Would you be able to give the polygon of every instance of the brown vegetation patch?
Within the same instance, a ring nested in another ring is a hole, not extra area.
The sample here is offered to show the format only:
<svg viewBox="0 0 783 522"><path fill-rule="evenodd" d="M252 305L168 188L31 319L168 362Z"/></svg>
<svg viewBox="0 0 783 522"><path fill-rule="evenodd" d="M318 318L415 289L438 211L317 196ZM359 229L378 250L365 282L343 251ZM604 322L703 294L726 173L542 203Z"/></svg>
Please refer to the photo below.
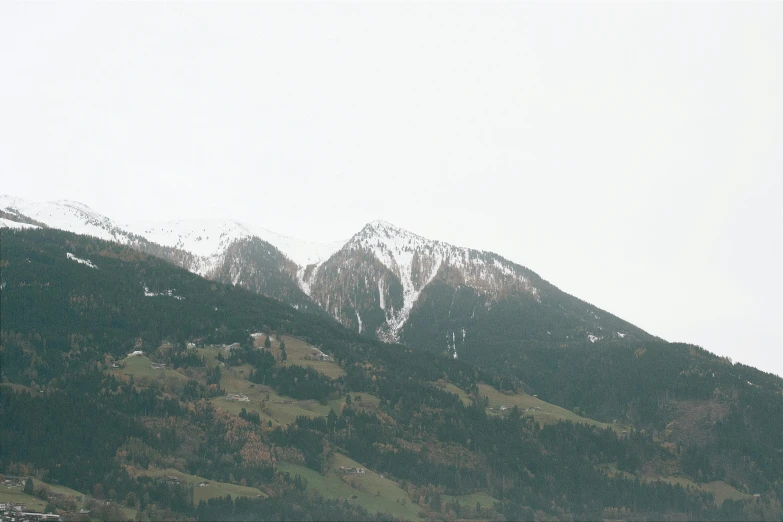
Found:
<svg viewBox="0 0 783 522"><path fill-rule="evenodd" d="M673 420L668 424L664 433L665 440L680 444L689 444L706 445L715 438L711 428L728 413L729 405L713 401L677 401L672 404Z"/></svg>

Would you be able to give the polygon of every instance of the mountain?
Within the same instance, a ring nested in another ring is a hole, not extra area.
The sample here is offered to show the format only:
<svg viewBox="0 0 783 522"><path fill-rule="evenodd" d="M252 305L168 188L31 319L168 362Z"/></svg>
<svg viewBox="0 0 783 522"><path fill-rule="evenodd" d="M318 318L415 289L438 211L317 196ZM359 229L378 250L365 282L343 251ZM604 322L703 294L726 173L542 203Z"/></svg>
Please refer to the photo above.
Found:
<svg viewBox="0 0 783 522"><path fill-rule="evenodd" d="M4 217L10 220L69 231L123 244L130 244L141 239L120 227L109 218L98 213L81 203L65 200L41 203L28 201L23 199L5 195L0 195L0 211L4 212Z"/></svg>
<svg viewBox="0 0 783 522"><path fill-rule="evenodd" d="M125 245L47 228L10 229L0 228L0 473L40 479L84 493L128 511L102 516L109 519L253 519L376 520L403 519L454 520L632 519L637 520L779 520L783 512L783 379L723 359L696 347L628 336L583 343L585 349L534 342L517 345L525 383L510 378L504 368L481 368L464 357L381 342L344 327L325 314L306 313L236 285L214 282ZM533 295L522 282L509 301L557 307L560 296L529 272L523 274L539 292ZM348 255L388 276L364 247L378 242L360 236ZM38 494L63 514L78 515L59 496L44 490ZM452 288L448 278L440 285L435 277L422 291L408 321L429 293ZM421 282L436 270L426 260ZM508 300L500 294L493 310Z"/></svg>
<svg viewBox="0 0 783 522"><path fill-rule="evenodd" d="M597 308L565 294L532 271L494 253L459 247L438 241L429 240L385 222L377 221L367 225L326 261L306 268L302 285L314 301L346 326L388 342L400 342L435 351L444 351L453 356L481 357L481 353L493 351L495 346L537 341L549 343L595 343L603 339L624 338L652 339L653 337L636 327ZM495 339L494 331L503 331L504 340Z"/></svg>
<svg viewBox="0 0 783 522"><path fill-rule="evenodd" d="M280 235L266 229L231 220L193 219L195 220L177 220L165 222L137 222L126 225L127 229L151 242L189 252L198 258L198 262L187 269L202 276L207 276L215 271L227 256L227 252L235 243L251 239L256 239L274 246L291 262L299 267L317 263L327 258L335 251L341 247L344 242L321 243L303 241Z"/></svg>
<svg viewBox="0 0 783 522"><path fill-rule="evenodd" d="M0 216L11 226L18 227L28 224L73 232L119 243L174 263L192 272L217 281L240 286L276 298L303 310L319 311L296 282L297 262L303 263L318 260L337 247L333 244L320 244L295 240L263 229L228 220L182 220L159 223L145 222L120 224L82 204L70 201L32 202L9 196L0 196ZM276 241L273 246L268 240Z"/></svg>
<svg viewBox="0 0 783 522"><path fill-rule="evenodd" d="M510 293L522 294L533 300L539 300L538 291L531 283L524 270L494 254L456 247L442 242L429 240L383 221L376 221L367 225L325 262L309 267L303 278L303 285L314 300L344 324L355 324L357 329L376 334L380 339L390 342L399 342L401 332L419 301L423 291L434 281L444 282L456 286L468 286L494 299Z"/></svg>
<svg viewBox="0 0 783 522"><path fill-rule="evenodd" d="M527 346L579 348L617 340L627 343L656 340L654 336L608 313L563 292L531 270L494 253L455 246L440 241L427 239L383 221L369 223L347 241L319 243L301 241L276 234L263 228L229 220L177 220L163 223L143 222L121 225L81 204L68 201L35 203L2 195L0 209L9 219L80 233L124 244L174 263L204 277L273 297L304 311L327 314L358 333L387 342L400 342L417 348L463 358L481 366L505 371L510 376L530 380L522 349Z"/></svg>

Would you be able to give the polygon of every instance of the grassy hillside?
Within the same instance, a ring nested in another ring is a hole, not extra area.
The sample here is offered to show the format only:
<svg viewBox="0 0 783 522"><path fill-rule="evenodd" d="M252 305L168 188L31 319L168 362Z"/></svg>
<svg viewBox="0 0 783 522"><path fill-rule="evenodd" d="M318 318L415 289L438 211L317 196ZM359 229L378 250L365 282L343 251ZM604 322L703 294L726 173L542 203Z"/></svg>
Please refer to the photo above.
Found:
<svg viewBox="0 0 783 522"><path fill-rule="evenodd" d="M753 496L742 492L723 481L714 481L703 483L698 483L686 477L679 475L668 475L664 476L647 473L631 473L619 471L615 464L609 464L602 467L609 473L614 476L621 476L633 480L640 480L646 482L654 482L659 481L679 485L683 487L696 489L713 494L716 506L721 506L725 500L730 499L736 501L749 499Z"/></svg>
<svg viewBox="0 0 783 522"><path fill-rule="evenodd" d="M95 505L96 501L91 495L82 493L65 486L48 483L35 478L29 477L32 481L35 495L23 493L23 485L11 486L4 484L0 484L0 502L21 503L25 504L29 511L44 512L47 506L54 507L54 511L66 517L76 517L79 511L83 509L90 509ZM112 513L128 520L135 519L137 512L133 509L111 503L111 511L101 511L105 513ZM28 478L24 476L22 483Z"/></svg>
<svg viewBox="0 0 783 522"><path fill-rule="evenodd" d="M193 504L197 506L200 501L230 495L234 498L243 497L255 498L260 497L267 497L266 493L256 488L247 487L239 485L212 480L202 477L185 473L172 468L165 469L148 469L144 470L132 469L131 472L133 476L145 476L157 479L161 479L165 477L176 477L183 484L193 488ZM198 485L203 483L209 484L203 488Z"/></svg>
<svg viewBox="0 0 783 522"><path fill-rule="evenodd" d="M353 502L373 513L389 513L396 517L415 520L420 518L418 515L420 508L410 500L403 490L393 481L383 477L374 471L368 470L362 475L339 473L339 466L353 467L366 469L360 464L341 454L335 454L332 465L326 474L321 474L303 466L284 462L278 468L293 475L299 475L307 481L308 490L317 492L326 497Z"/></svg>
<svg viewBox="0 0 783 522"><path fill-rule="evenodd" d="M35 510L40 512L44 510L44 509L48 502L28 494L24 494L21 487L10 487L0 483L0 502L23 503L27 505L28 509Z"/></svg>
<svg viewBox="0 0 783 522"><path fill-rule="evenodd" d="M147 357L143 355L128 357L120 360L117 364L118 368L110 367L109 372L116 375L123 375L132 376L137 383L147 386L156 385L175 393L181 393L184 387L185 383L189 380L188 377L174 370L166 368L157 368L153 367L153 362Z"/></svg>
<svg viewBox="0 0 783 522"><path fill-rule="evenodd" d="M244 407L247 411L258 413L264 423L271 421L273 425L293 423L298 416L325 417L333 410L338 413L345 401L345 395L328 400L324 403L314 400L299 400L278 394L270 387L249 381L248 377L252 368L248 365L225 367L216 359L222 348L216 347L201 347L196 352L205 359L207 365L211 367L220 366L222 370L220 384L227 394L244 395L248 398L249 402L240 402L225 396L213 398L210 402L217 407L238 415ZM379 399L367 393L360 394L361 400L355 403L357 407L368 410L378 409ZM325 364L331 365L342 371L334 362ZM300 342L299 346L308 346L304 343Z"/></svg>
<svg viewBox="0 0 783 522"><path fill-rule="evenodd" d="M272 340L270 349L274 356L279 359L281 355L279 339L283 339L286 348L287 358L283 364L303 366L312 368L330 378L335 379L345 376L346 372L337 364L333 360L329 361L316 359L315 355L321 353L318 349L304 341L290 336L280 336L273 341ZM261 345L264 343L258 338L256 344Z"/></svg>
<svg viewBox="0 0 783 522"><path fill-rule="evenodd" d="M533 417L537 422L544 425L562 421L566 421L586 424L600 428L610 428L620 432L627 431L631 428L627 425L605 423L591 419L539 399L537 397L520 392L514 393L502 393L490 385L480 383L478 385L480 396L488 398L487 409L493 414L506 415L514 406L518 407L522 414Z"/></svg>

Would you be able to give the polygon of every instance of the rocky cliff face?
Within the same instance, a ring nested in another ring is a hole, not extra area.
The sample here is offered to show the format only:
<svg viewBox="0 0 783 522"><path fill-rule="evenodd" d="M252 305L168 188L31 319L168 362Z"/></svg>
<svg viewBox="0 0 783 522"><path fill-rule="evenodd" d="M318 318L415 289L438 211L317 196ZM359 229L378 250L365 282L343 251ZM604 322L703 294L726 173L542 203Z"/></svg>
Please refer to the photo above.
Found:
<svg viewBox="0 0 783 522"><path fill-rule="evenodd" d="M381 340L396 342L400 340L400 333L425 288L435 280L454 286L468 286L496 298L511 292L521 291L535 297L537 290L526 275L524 269L494 254L454 246L438 241L429 240L385 222L377 221L368 224L327 261L310 269L303 281L303 286L313 300L344 324L358 328L360 324L363 333L375 333Z"/></svg>

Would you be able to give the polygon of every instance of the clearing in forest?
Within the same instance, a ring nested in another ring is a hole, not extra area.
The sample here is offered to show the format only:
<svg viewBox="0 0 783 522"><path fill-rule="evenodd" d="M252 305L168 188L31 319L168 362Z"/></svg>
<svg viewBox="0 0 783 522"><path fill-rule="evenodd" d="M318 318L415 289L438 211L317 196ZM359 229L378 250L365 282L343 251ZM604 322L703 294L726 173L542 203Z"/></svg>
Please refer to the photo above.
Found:
<svg viewBox="0 0 783 522"><path fill-rule="evenodd" d="M403 489L394 481L384 477L344 455L337 453L333 456L329 471L324 475L304 466L285 462L278 462L278 469L287 472L293 477L297 475L306 480L308 491L316 491L326 498L336 499L358 504L372 513L388 513L397 518L408 520L419 519L420 507L411 501ZM363 474L340 471L341 468L363 468Z"/></svg>
<svg viewBox="0 0 783 522"><path fill-rule="evenodd" d="M297 365L312 368L330 378L336 379L345 375L345 371L335 362L331 356L322 352L317 348L300 339L285 335L281 337L285 345L287 357L286 361L280 364ZM271 346L270 350L277 360L280 360L281 354L279 338L274 335L270 335L270 342ZM255 346L260 348L264 346L265 340L265 336L259 336L255 338Z"/></svg>
<svg viewBox="0 0 783 522"><path fill-rule="evenodd" d="M618 432L627 431L629 427L618 424L609 424L585 417L563 408L546 402L535 397L521 392L508 395L499 391L490 385L478 384L479 392L482 397L487 397L489 401L487 408L488 413L501 415L508 414L515 405L523 415L531 416L539 423L543 425L564 421L593 425L600 429L611 428Z"/></svg>

